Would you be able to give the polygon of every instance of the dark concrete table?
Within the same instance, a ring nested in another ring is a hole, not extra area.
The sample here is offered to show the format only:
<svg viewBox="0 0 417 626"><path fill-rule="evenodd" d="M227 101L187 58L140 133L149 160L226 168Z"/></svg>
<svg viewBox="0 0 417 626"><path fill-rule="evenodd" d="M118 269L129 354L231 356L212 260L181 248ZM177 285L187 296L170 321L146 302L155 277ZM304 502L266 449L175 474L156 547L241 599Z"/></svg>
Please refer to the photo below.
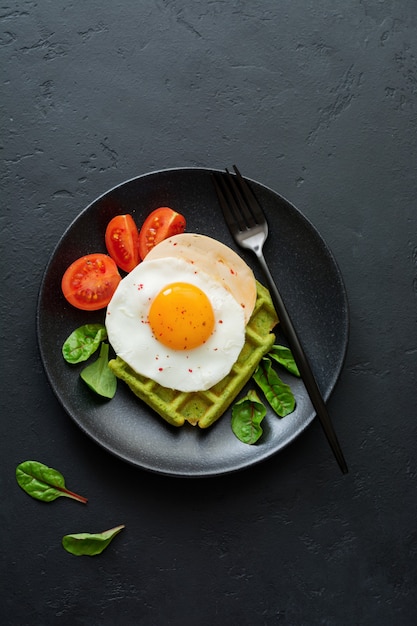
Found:
<svg viewBox="0 0 417 626"><path fill-rule="evenodd" d="M2 138L2 405L1 416L2 623L13 626L69 624L213 625L410 625L416 622L417 541L416 518L417 223L416 144L416 3L412 0L381 2L236 1L224 2L29 2L20 0L1 7L3 133ZM251 470L218 478L189 480L159 476L123 463L87 438L63 411L47 383L38 351L35 319L37 296L44 268L60 236L79 212L101 193L124 180L157 169L188 166L223 168L236 162L247 176L267 185L294 202L330 245L343 274L350 303L350 341L344 369L329 404L351 471L345 477L338 471L317 420L291 446ZM69 486L90 497L87 507L61 499L49 505L31 499L15 484L15 466L26 459L36 459L62 471ZM123 522L127 528L99 558L76 558L64 552L59 541L64 533L102 530Z"/></svg>

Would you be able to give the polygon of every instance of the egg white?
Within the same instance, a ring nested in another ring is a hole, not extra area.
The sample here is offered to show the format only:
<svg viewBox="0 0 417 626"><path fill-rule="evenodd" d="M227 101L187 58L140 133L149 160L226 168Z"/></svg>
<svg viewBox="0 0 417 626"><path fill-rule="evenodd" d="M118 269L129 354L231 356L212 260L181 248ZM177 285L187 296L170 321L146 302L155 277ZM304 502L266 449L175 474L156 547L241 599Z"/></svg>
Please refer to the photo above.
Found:
<svg viewBox="0 0 417 626"><path fill-rule="evenodd" d="M218 282L189 263L179 258L166 257L161 259L147 260L141 263L120 282L112 299L107 308L106 325L109 340L116 353L137 373L149 378L166 387L186 392L205 390L213 386L228 374L237 359L245 341L245 320L242 308L231 294ZM208 340L202 345L191 350L174 350L163 345L153 336L148 319L149 308L154 298L164 287L173 282L186 282L197 286L205 293L211 302L215 319L214 331Z"/></svg>
<svg viewBox="0 0 417 626"><path fill-rule="evenodd" d="M220 283L224 288L230 292L243 309L247 324L255 306L257 294L255 277L252 270L236 252L221 242L205 235L187 232L176 235L164 240L158 244L148 253L146 260L152 260L157 258L170 257L180 258L194 265Z"/></svg>

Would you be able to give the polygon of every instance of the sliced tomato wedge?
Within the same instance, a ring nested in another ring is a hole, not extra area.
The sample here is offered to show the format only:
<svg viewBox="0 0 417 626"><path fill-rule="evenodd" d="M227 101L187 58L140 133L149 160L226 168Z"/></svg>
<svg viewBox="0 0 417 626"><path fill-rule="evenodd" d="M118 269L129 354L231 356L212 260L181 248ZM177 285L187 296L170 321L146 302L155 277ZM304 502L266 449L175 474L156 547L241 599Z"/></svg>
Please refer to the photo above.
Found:
<svg viewBox="0 0 417 626"><path fill-rule="evenodd" d="M139 232L139 255L143 260L151 249L160 242L167 238L184 232L186 224L185 218L180 214L168 207L159 207L150 213Z"/></svg>
<svg viewBox="0 0 417 626"><path fill-rule="evenodd" d="M121 279L118 269L112 258L107 255L101 253L85 255L76 260L68 267L63 276L61 284L62 292L69 303L75 307L84 310L97 310L106 307L110 301Z"/></svg>
<svg viewBox="0 0 417 626"><path fill-rule="evenodd" d="M140 260L138 244L139 238L139 231L130 213L125 215L117 215L110 221L106 229L105 236L105 242L108 253L116 263L118 267L128 273L137 266Z"/></svg>

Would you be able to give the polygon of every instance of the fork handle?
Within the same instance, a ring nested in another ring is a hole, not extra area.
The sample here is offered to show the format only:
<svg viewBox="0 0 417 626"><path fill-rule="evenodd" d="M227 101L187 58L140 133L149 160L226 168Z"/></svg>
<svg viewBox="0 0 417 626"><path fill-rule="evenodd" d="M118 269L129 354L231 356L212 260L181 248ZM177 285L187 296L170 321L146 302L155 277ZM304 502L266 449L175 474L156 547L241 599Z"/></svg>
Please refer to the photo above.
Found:
<svg viewBox="0 0 417 626"><path fill-rule="evenodd" d="M266 277L272 300L279 318L280 323L284 334L287 340L307 391L329 443L341 470L344 474L348 473L347 465L335 432L326 406L320 391L308 360L286 308L261 250L257 249L256 254Z"/></svg>

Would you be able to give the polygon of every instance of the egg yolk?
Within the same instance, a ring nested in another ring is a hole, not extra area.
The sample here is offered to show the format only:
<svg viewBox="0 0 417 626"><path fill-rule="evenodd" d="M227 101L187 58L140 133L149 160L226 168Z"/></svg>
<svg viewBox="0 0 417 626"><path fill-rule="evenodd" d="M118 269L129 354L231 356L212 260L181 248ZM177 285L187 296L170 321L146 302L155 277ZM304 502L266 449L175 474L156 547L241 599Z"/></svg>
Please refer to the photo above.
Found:
<svg viewBox="0 0 417 626"><path fill-rule="evenodd" d="M176 350L186 350L195 348L205 343L212 333L215 323L213 310L209 299L201 289L190 283L176 282L168 285L155 297L150 307L148 318L151 329L156 339L166 346Z"/></svg>

